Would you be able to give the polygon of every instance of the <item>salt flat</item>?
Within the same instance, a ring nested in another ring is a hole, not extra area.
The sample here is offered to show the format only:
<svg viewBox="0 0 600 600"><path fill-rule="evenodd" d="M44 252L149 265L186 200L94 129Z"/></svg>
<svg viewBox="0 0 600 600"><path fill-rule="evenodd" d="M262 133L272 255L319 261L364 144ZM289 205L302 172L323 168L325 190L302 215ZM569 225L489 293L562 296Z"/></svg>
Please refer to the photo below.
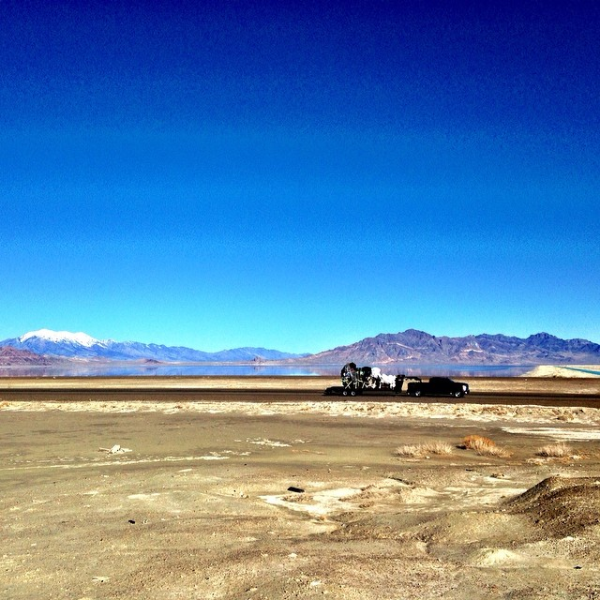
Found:
<svg viewBox="0 0 600 600"><path fill-rule="evenodd" d="M590 379L535 381L535 394L571 392L563 406L552 406L411 402L404 398L346 400L294 395L295 379L290 383L290 398L275 402L267 389L249 402L230 380L226 396L170 401L168 386L161 401L145 401L142 396L120 402L118 391L110 402L85 398L17 400L4 398L0 387L0 478L4 536L0 564L0 594L7 599L52 598L346 598L593 598L600 586L600 486L599 409L577 406L578 395L599 393ZM487 454L458 447L468 434L490 438L503 453ZM398 456L398 446L425 446L434 442L448 444L450 453ZM568 452L559 458L539 455L540 446L552 447L568 444ZM501 381L502 394L510 390L510 381ZM520 394L526 381L513 381ZM323 377L321 388L331 384Z"/></svg>

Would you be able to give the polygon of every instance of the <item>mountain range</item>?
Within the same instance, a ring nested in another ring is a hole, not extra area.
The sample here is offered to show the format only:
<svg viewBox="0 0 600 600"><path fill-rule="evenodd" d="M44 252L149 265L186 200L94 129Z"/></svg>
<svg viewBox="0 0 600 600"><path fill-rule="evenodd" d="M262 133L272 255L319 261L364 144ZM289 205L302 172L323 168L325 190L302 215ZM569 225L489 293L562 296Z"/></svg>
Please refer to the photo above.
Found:
<svg viewBox="0 0 600 600"><path fill-rule="evenodd" d="M583 339L564 340L547 333L539 333L525 338L521 338L499 334L493 335L485 334L460 337L435 336L415 329L410 329L396 334L381 334L374 337L369 337L347 346L342 346L304 358L301 362L305 364L344 364L350 361L362 364L398 364L396 363L489 365L572 364L600 363L600 345Z"/></svg>
<svg viewBox="0 0 600 600"><path fill-rule="evenodd" d="M28 351L44 357L59 357L71 359L104 360L120 361L125 360L151 360L165 362L237 362L294 359L306 355L282 352L263 348L246 347L216 352L206 352L185 347L177 347L136 342L119 342L112 340L98 340L84 333L75 333L42 329L21 336L0 341L0 347L10 347L17 350Z"/></svg>
<svg viewBox="0 0 600 600"><path fill-rule="evenodd" d="M0 341L0 364L48 364L59 360L98 361L120 361L127 360L171 362L264 362L284 364L289 363L311 365L342 365L349 361L364 365L399 364L529 365L542 364L600 364L600 345L584 339L561 339L547 333L540 333L523 338L498 334L485 334L460 337L435 336L413 329L393 334L383 334L366 338L354 343L315 354L296 354L262 348L246 347L211 353L184 347L95 339L84 333L59 332L43 329Z"/></svg>

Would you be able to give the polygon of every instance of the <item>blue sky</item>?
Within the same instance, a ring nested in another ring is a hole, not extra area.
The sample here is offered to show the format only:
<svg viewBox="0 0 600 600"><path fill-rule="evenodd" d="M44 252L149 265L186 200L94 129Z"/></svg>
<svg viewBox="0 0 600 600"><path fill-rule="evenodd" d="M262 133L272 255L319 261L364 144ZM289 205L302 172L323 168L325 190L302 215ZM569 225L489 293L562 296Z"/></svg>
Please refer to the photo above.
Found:
<svg viewBox="0 0 600 600"><path fill-rule="evenodd" d="M600 7L597 3L503 2L298 2L110 2L2 0L0 8L0 340L40 328L86 332L95 337L189 346L208 351L249 345L312 353L381 333L417 328L438 336L499 333L524 337L541 331L600 342Z"/></svg>

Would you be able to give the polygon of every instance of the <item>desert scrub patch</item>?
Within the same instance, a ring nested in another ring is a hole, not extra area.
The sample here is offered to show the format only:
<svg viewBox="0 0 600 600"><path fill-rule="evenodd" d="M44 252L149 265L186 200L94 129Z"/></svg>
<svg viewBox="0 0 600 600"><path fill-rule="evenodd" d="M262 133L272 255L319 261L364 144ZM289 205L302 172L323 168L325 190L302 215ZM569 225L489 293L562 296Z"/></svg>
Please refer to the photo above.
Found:
<svg viewBox="0 0 600 600"><path fill-rule="evenodd" d="M472 449L478 451L484 449L488 449L496 446L494 441L486 437L478 435L470 435L463 438L462 442L459 447L466 449Z"/></svg>
<svg viewBox="0 0 600 600"><path fill-rule="evenodd" d="M510 456L510 453L506 450L497 446L494 441L486 437L478 435L470 435L465 437L459 447L465 449L472 449L480 455L495 456L501 458L506 458Z"/></svg>
<svg viewBox="0 0 600 600"><path fill-rule="evenodd" d="M573 452L572 448L566 444L562 443L558 443L554 444L546 445L541 447L536 450L536 456L547 458L563 458L571 456Z"/></svg>
<svg viewBox="0 0 600 600"><path fill-rule="evenodd" d="M450 445L443 442L432 442L428 443L424 443L413 445L405 445L398 447L395 451L395 456L415 458L431 455L448 455L452 453L452 448Z"/></svg>

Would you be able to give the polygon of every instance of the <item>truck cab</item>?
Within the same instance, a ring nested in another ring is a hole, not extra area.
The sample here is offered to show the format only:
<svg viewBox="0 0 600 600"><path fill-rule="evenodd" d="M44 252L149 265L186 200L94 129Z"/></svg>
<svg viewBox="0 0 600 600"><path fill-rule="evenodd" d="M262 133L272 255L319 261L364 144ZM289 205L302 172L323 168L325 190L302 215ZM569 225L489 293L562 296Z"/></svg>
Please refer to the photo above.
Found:
<svg viewBox="0 0 600 600"><path fill-rule="evenodd" d="M469 387L467 383L460 382L456 382L449 378L445 377L431 377L428 382L418 381L409 383L407 387L407 394L415 397L426 396L452 396L458 398L463 397L469 393Z"/></svg>

